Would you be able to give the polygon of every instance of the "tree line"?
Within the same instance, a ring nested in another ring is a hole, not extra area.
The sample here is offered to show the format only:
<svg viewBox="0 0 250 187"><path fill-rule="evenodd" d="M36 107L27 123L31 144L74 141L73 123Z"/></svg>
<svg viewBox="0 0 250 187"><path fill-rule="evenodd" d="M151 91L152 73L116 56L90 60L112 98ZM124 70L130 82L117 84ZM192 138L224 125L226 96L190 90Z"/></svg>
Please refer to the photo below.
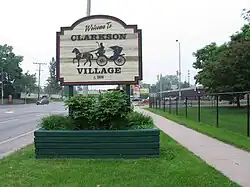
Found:
<svg viewBox="0 0 250 187"><path fill-rule="evenodd" d="M12 46L5 44L0 46L0 87L4 89L4 99L11 95L15 98L20 98L22 92L27 94L32 93L37 93L38 89L37 78L36 73L33 74L28 71L24 72L21 67L21 63L23 62L24 57L19 55L15 54ZM47 83L44 88L40 88L41 93L52 94L56 94L64 92L68 92L66 86L63 91L62 88L59 83L56 79L56 62L53 57L49 64L49 76L47 80ZM1 91L2 89L0 89L0 93Z"/></svg>
<svg viewBox="0 0 250 187"><path fill-rule="evenodd" d="M179 83L178 76L176 75L165 75L158 78L160 79L154 84L149 84L142 82L140 83L140 87L144 88L148 88L150 93L155 93L160 92L162 86L162 91L166 91L176 89L180 88L179 87ZM183 88L189 88L191 86L189 82L185 81L183 82L181 82L180 87Z"/></svg>
<svg viewBox="0 0 250 187"><path fill-rule="evenodd" d="M237 105L240 106L240 98L244 95L238 92L250 91L250 24L250 11L245 9L244 9L242 13L242 17L246 22L241 29L230 36L230 40L220 45L215 42L213 42L207 45L193 53L193 55L196 59L192 66L199 71L195 77L196 83L202 84L207 90L209 92L215 93L216 92L234 92L235 94L230 96L232 97L235 96L237 100Z"/></svg>
<svg viewBox="0 0 250 187"><path fill-rule="evenodd" d="M199 71L194 78L195 80L195 84L202 84L208 93L221 93L230 92L233 94L225 94L220 95L220 99L224 100L232 100L236 98L237 106L240 106L240 99L245 95L239 92L250 91L250 10L243 9L241 17L245 20L245 24L240 28L240 30L231 35L228 41L222 44L217 44L216 42L212 42L194 52L193 55L195 57L195 61L193 63L193 68ZM163 77L163 90L171 90L171 85L175 84L178 85L178 77L173 75L167 75ZM143 87L149 88L151 92L160 92L160 81L157 81L156 84L151 85L149 84L143 84L142 83ZM182 88L190 86L186 83L182 83Z"/></svg>

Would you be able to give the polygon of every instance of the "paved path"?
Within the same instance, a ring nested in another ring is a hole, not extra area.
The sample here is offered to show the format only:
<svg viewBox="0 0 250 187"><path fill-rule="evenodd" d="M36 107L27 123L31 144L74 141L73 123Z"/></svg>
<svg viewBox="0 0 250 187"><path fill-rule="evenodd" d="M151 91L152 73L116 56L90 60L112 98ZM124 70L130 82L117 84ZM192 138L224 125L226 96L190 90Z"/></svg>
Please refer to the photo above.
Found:
<svg viewBox="0 0 250 187"><path fill-rule="evenodd" d="M163 131L179 143L198 156L202 159L208 164L212 166L229 178L233 181L245 187L250 187L250 153L234 147L212 138L185 127L160 116L145 110L137 108L140 111L153 117L154 120L157 127Z"/></svg>
<svg viewBox="0 0 250 187"><path fill-rule="evenodd" d="M62 103L56 102L48 105L38 105L32 104L22 105L0 106L0 158L31 143L33 142L33 133L36 129L41 117L51 114L67 113Z"/></svg>

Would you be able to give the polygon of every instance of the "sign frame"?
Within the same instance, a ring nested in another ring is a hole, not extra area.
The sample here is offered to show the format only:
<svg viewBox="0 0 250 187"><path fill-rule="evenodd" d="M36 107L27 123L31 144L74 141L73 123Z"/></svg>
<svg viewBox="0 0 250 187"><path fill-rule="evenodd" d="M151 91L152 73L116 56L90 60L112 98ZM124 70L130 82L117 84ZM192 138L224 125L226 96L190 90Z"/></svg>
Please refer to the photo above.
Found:
<svg viewBox="0 0 250 187"><path fill-rule="evenodd" d="M56 76L58 81L60 81L61 85L65 86L86 85L108 85L127 84L139 84L139 81L142 80L143 76L142 65L142 33L141 29L137 29L137 25L127 25L125 22L118 18L113 16L107 15L94 15L90 16L84 17L74 22L71 26L67 27L61 27L59 32L56 32ZM87 81L75 82L65 82L63 77L60 76L60 36L64 34L64 31L71 31L79 24L86 21L90 20L92 19L106 19L114 21L118 23L124 27L124 29L133 29L135 34L136 32L138 35L138 75L140 76L135 76L133 81L118 81L114 80L110 81L97 81L89 82L91 81L85 82Z"/></svg>

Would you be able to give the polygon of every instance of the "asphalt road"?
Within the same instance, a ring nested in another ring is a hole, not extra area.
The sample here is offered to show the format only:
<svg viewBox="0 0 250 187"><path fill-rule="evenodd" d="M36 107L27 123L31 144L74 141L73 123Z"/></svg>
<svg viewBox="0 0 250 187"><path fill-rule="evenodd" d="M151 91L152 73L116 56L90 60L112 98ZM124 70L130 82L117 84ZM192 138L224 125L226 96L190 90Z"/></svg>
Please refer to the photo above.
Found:
<svg viewBox="0 0 250 187"><path fill-rule="evenodd" d="M8 153L21 148L27 144L32 143L33 139L33 133L39 123L40 119L44 116L51 114L66 114L67 111L63 105L64 104L59 102L55 102L48 105L38 105L32 104L22 105L0 106L0 158Z"/></svg>

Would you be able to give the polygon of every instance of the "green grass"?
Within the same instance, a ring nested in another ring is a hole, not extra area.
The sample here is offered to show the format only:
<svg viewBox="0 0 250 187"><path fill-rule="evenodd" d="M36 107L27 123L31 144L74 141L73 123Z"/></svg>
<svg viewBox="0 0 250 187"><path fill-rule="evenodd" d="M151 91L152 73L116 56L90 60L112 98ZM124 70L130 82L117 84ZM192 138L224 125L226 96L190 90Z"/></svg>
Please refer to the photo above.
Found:
<svg viewBox="0 0 250 187"><path fill-rule="evenodd" d="M224 128L233 132L242 134L243 135L247 135L247 113L246 108L227 107L219 107L219 126L220 128ZM201 115L200 120L201 118L201 123L203 123L211 125L216 126L216 107L201 107ZM198 121L198 108L196 107L188 107L187 112L188 110L188 119L196 121ZM183 108L179 108L179 115L182 116L186 117L186 111L185 107L181 107ZM174 109L173 114L175 114L175 110Z"/></svg>
<svg viewBox="0 0 250 187"><path fill-rule="evenodd" d="M38 160L34 159L34 149L32 145L0 161L0 175L1 187L51 187L95 187L99 185L103 187L161 187L165 186L178 187L208 186L219 187L239 186L231 181L213 168L207 165L197 157L189 152L166 135L161 132L161 157L154 159L126 160Z"/></svg>
<svg viewBox="0 0 250 187"><path fill-rule="evenodd" d="M250 151L250 138L244 135L237 133L235 133L224 128L218 128L214 125L203 123L203 121L205 121L205 118L208 123L213 119L209 119L209 114L207 114L207 120L203 115L204 120L203 119L202 123L198 123L196 119L192 119L190 113L187 120L185 116L179 115L181 116L176 116L174 112L174 114L169 114L168 112L164 112L161 110L154 109L150 108L145 109L148 110L152 112L167 118L180 124L197 131L215 138L224 142L230 144L248 151ZM230 123L230 119L234 120L241 118L236 115L235 119L232 118L234 117L226 117L226 112L224 117L226 121L227 119L228 121L228 125ZM210 114L210 118L212 118L212 114ZM236 110L234 114L237 114ZM227 122L224 122L226 126ZM239 122L237 122L237 123L239 126ZM237 127L236 125L235 128Z"/></svg>
<svg viewBox="0 0 250 187"><path fill-rule="evenodd" d="M61 98L50 98L50 100L49 98L50 102L61 102L65 101Z"/></svg>

